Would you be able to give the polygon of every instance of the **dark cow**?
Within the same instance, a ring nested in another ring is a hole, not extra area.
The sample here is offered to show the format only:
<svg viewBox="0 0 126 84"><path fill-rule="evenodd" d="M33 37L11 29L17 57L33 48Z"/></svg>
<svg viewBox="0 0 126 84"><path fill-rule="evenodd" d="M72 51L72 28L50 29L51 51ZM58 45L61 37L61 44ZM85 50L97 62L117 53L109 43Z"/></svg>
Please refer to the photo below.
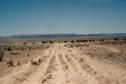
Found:
<svg viewBox="0 0 126 84"><path fill-rule="evenodd" d="M116 41L119 39L116 38L112 40Z"/></svg>
<svg viewBox="0 0 126 84"><path fill-rule="evenodd" d="M42 41L42 43L47 43L47 41Z"/></svg>
<svg viewBox="0 0 126 84"><path fill-rule="evenodd" d="M71 42L72 43L74 43L73 39Z"/></svg>
<svg viewBox="0 0 126 84"><path fill-rule="evenodd" d="M49 41L49 43L53 43L53 41Z"/></svg>
<svg viewBox="0 0 126 84"><path fill-rule="evenodd" d="M67 43L67 41L64 41L64 43Z"/></svg>

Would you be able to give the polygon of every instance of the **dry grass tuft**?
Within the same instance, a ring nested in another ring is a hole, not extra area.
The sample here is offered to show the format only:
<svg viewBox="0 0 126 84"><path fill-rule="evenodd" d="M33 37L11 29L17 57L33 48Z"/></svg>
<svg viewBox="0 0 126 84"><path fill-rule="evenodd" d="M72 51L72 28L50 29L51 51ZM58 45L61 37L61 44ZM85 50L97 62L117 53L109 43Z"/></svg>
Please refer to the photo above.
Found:
<svg viewBox="0 0 126 84"><path fill-rule="evenodd" d="M42 61L42 59L37 59L39 60L31 60L31 64L34 65L39 65Z"/></svg>
<svg viewBox="0 0 126 84"><path fill-rule="evenodd" d="M7 63L8 65L9 66L14 66L14 61L12 59Z"/></svg>
<svg viewBox="0 0 126 84"><path fill-rule="evenodd" d="M40 64L36 61L31 60L31 64L34 65L38 65Z"/></svg>

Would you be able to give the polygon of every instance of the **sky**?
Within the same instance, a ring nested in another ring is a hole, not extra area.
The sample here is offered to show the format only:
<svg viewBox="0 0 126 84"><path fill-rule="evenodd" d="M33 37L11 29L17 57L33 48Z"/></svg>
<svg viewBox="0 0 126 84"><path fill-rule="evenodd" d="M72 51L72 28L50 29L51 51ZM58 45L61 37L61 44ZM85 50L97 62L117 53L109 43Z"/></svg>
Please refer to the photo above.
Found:
<svg viewBox="0 0 126 84"><path fill-rule="evenodd" d="M69 33L84 34L88 34L107 33L126 33L126 0L0 0L0 36L14 35L17 34L51 34L58 33L56 34L63 33L67 34Z"/></svg>

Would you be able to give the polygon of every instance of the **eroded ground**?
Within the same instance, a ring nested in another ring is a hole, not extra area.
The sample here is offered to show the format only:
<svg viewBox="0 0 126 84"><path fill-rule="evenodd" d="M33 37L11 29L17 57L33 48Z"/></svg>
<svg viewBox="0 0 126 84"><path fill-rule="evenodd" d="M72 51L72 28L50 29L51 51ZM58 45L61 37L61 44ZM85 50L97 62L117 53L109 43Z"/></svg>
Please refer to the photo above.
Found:
<svg viewBox="0 0 126 84"><path fill-rule="evenodd" d="M111 45L91 44L87 44L81 43L83 44L73 43L52 43L54 44L49 44L48 48L39 49L35 50L28 51L30 50L24 51L26 52L20 51L26 54L26 56L23 56L21 60L21 56L16 55L14 60L15 63L20 63L20 65L15 64L14 66L9 66L6 64L7 60L7 57L4 57L3 62L0 62L0 84L126 84L126 56L125 49L126 51L126 46L125 44L121 45L117 45L115 46ZM8 54L10 53L6 52L6 55L9 56ZM29 57L28 53L29 54L31 55Z"/></svg>

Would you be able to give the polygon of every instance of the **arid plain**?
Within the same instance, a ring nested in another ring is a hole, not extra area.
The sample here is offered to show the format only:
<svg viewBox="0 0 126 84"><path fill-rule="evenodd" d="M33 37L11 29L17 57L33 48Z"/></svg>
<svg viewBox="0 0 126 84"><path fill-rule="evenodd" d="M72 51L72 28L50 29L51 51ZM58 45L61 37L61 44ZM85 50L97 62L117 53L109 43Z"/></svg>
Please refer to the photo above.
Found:
<svg viewBox="0 0 126 84"><path fill-rule="evenodd" d="M0 50L1 48L0 55L1 59L0 64L0 84L126 84L126 39L110 39L106 40L102 39L98 39L96 40L84 40L54 41L30 41L10 42L12 43L6 42L0 43Z"/></svg>

